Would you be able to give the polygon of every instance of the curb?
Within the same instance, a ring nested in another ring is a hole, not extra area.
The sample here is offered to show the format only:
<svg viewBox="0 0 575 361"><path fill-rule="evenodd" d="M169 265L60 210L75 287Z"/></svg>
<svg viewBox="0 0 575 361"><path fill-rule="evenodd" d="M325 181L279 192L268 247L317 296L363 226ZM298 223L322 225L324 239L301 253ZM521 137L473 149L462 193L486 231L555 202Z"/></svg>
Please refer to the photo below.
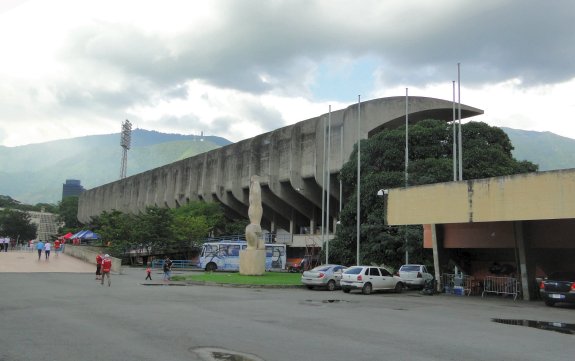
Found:
<svg viewBox="0 0 575 361"><path fill-rule="evenodd" d="M302 285L264 285L242 284L223 283L200 281L170 281L168 282L149 282L141 283L141 285L150 286L159 286L163 285L172 286L214 286L236 288L253 288L286 289L300 289L305 287Z"/></svg>

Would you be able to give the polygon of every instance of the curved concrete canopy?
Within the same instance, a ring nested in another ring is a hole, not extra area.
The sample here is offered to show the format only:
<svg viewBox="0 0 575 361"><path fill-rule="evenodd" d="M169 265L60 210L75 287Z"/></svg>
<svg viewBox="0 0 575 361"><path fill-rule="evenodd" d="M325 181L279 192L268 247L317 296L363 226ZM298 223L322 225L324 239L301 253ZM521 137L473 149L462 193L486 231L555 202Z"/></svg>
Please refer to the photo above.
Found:
<svg viewBox="0 0 575 361"><path fill-rule="evenodd" d="M218 201L232 212L247 215L248 192L251 175L257 174L265 191L264 203L265 209L263 224L269 224L272 232L279 225L283 227L289 223L290 231L297 233L300 227L314 228L321 225L321 193L324 170L324 130L327 123L328 113L279 129L161 167L85 191L79 198L78 220L85 223L93 216L114 209L124 212L137 213L152 205L171 207L177 207L193 200ZM405 97L388 97L361 102L359 113L357 103L331 113L331 152L325 156L330 159L326 167L331 174L337 174L351 154L358 139L358 118L361 113L359 138L364 139L386 128L398 127L405 125ZM426 119L453 120L453 102L444 100L424 97L409 97L408 107L410 124ZM330 226L338 216L339 188L335 186L335 177L331 179L330 220L325 223ZM462 118L483 114L482 110L462 104Z"/></svg>

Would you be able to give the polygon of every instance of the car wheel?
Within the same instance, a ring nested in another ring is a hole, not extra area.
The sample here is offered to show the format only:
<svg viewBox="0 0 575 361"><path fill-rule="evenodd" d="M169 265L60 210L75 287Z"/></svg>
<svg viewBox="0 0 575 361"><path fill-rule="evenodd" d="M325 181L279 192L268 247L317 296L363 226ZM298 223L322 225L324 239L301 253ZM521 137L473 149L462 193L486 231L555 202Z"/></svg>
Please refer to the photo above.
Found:
<svg viewBox="0 0 575 361"><path fill-rule="evenodd" d="M551 300L545 300L545 305L546 305L550 307L554 306L555 302Z"/></svg>
<svg viewBox="0 0 575 361"><path fill-rule="evenodd" d="M205 270L209 272L215 271L217 269L217 265L215 263L211 262L206 265Z"/></svg>
<svg viewBox="0 0 575 361"><path fill-rule="evenodd" d="M400 282L398 282L395 287L395 292L398 293L402 293L404 285Z"/></svg>
<svg viewBox="0 0 575 361"><path fill-rule="evenodd" d="M313 288L313 286L308 285L305 287L309 290L312 290Z"/></svg>
<svg viewBox="0 0 575 361"><path fill-rule="evenodd" d="M369 295L372 291L372 287L371 283L365 283L362 289L362 293L366 295Z"/></svg>
<svg viewBox="0 0 575 361"><path fill-rule="evenodd" d="M350 293L350 289L348 288L342 288L342 291L345 293Z"/></svg>
<svg viewBox="0 0 575 361"><path fill-rule="evenodd" d="M334 280L330 280L329 282L328 280L327 286L327 290L332 291L334 291L336 287L336 284Z"/></svg>

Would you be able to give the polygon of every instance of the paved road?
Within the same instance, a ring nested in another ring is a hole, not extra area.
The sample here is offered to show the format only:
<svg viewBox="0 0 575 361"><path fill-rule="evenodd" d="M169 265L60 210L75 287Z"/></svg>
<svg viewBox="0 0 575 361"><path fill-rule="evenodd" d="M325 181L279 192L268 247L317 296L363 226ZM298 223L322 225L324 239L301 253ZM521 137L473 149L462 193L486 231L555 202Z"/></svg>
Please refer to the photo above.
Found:
<svg viewBox="0 0 575 361"><path fill-rule="evenodd" d="M87 360L202 360L198 348L213 347L255 355L265 361L327 360L569 360L575 352L575 336L525 327L497 324L491 318L522 319L575 323L575 307L561 307L549 308L537 302L513 301L509 299L447 296L421 296L416 293L362 295L300 289L267 289L206 286L142 286L146 273L140 269L126 269L122 275L113 275L112 287L101 286L94 280L91 268L89 273L0 273L0 360ZM221 358L217 360L249 361L249 358ZM155 273L152 277L159 279L162 275Z"/></svg>

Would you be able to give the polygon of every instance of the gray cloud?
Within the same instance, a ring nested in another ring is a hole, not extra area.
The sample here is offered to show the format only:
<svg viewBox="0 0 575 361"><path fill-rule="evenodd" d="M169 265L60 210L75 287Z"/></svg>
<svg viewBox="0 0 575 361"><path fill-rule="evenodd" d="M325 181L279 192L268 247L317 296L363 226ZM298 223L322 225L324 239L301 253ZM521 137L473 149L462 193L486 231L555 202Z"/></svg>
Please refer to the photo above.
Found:
<svg viewBox="0 0 575 361"><path fill-rule="evenodd" d="M406 5L401 19L388 19L385 6L378 6L376 2L365 2L367 27L359 20L342 18L338 5L347 8L362 6L345 2L334 2L333 13L327 12L323 2L295 1L276 1L220 2L221 23L200 30L189 23L189 30L175 38L168 39L143 33L138 29L116 24L101 24L75 33L68 52L128 74L137 82L149 82L161 87L173 88L189 79L201 79L209 84L259 94L288 86L294 93L306 91L305 82L311 68L328 56L339 54L357 55L370 54L381 57L385 82L391 85L407 82L418 84L442 80L454 72L456 62L463 62L466 80L471 83L496 82L517 77L527 85L568 80L575 76L575 48L571 46L575 41L575 2L564 0L549 2L533 1L467 2L464 6L449 2L438 5L446 7L445 11L432 14L427 18L417 10L417 4ZM272 78L271 82L262 81L262 74ZM381 23L375 22L379 16L383 19Z"/></svg>
<svg viewBox="0 0 575 361"><path fill-rule="evenodd" d="M285 125L280 112L246 94L313 99L317 89L327 85L316 83L322 66L334 60L376 59L378 79L374 83L390 88L398 85L421 86L435 82L448 82L456 78L456 62L462 62L462 80L466 86L477 86L519 78L524 87L562 82L575 78L575 1L505 0L414 2L383 0L366 0L359 2L344 0L235 1L231 0L211 0L209 6L216 8L217 20L212 23L190 23L179 26L177 32L158 32L125 23L88 20L56 42L66 44L57 57L61 66L50 79L27 79L0 87L2 99L18 99L23 102L1 100L4 118L16 119L32 104L39 104L39 112L27 114L28 118L67 119L123 119L126 113L135 109L153 109L163 101L188 99L190 83L212 85L214 93L220 88L236 90L241 98L233 101L222 101L224 114L237 112L238 116L222 116L209 126L191 109L195 116L148 119L159 115L138 114L145 126L159 129L164 124L174 131L180 126L183 132L194 124L201 124L206 132L226 131L239 121L249 120L261 129L271 130ZM362 89L365 95L373 87L370 74ZM221 104L204 99L201 103L215 110ZM346 85L347 80L331 83L335 89L328 97L338 92L337 86ZM224 96L232 99L236 93L230 92Z"/></svg>

